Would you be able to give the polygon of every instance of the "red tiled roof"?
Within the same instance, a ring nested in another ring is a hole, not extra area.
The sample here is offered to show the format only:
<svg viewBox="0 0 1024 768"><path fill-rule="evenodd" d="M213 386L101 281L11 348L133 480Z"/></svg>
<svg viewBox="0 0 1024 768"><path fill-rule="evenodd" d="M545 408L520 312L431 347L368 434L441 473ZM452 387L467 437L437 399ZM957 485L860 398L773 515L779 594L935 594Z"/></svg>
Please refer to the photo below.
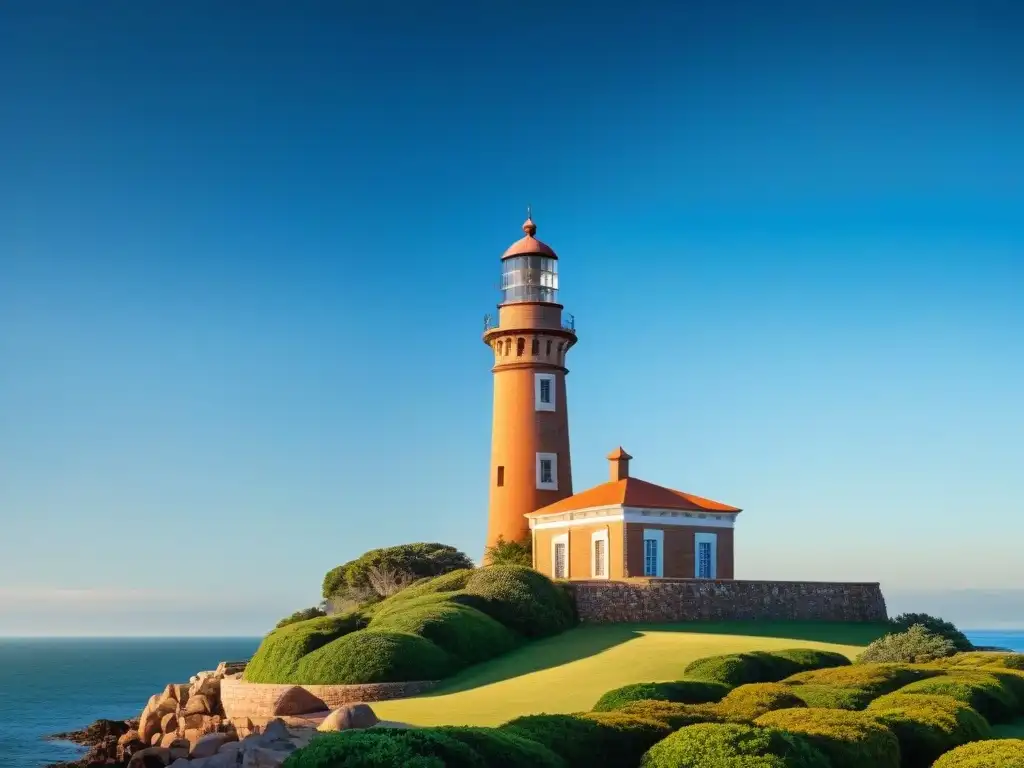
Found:
<svg viewBox="0 0 1024 768"><path fill-rule="evenodd" d="M741 509L695 495L661 486L632 477L621 480L604 483L542 508L525 516L532 517L602 506L619 505L635 507L710 512L738 513Z"/></svg>

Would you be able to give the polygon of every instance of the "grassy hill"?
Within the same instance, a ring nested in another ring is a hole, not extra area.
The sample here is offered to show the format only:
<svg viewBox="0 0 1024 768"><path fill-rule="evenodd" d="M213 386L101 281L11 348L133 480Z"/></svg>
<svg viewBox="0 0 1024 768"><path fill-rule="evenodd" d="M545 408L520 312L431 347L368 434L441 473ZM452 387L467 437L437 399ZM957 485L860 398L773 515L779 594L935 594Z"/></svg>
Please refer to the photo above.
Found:
<svg viewBox="0 0 1024 768"><path fill-rule="evenodd" d="M583 626L530 644L485 663L475 665L449 679L435 691L420 697L372 704L380 718L422 725L497 725L518 716L540 712L565 713L590 709L603 692L629 683L680 679L689 661L716 654L801 647L837 651L852 657L871 641L888 631L886 625L874 624L771 622L686 623L682 624Z"/></svg>

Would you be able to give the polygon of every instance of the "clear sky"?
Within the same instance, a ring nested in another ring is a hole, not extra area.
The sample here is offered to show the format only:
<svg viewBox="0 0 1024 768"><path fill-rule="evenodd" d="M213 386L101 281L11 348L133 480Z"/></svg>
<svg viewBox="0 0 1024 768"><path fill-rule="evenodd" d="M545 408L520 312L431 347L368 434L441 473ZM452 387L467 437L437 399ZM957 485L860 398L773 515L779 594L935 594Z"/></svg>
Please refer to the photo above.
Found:
<svg viewBox="0 0 1024 768"><path fill-rule="evenodd" d="M971 596L948 604L949 617L977 625L1024 622L1024 447L1024 13L1017 3L680 2L620 4L523 1L428 3L236 2L17 2L0 5L0 633L260 633L284 613L317 602L324 571L373 547L417 540L443 541L480 556L486 524L492 357L480 340L483 314L495 311L500 258L532 203L539 235L561 255L562 299L579 328L568 383L576 489L605 480L605 453L623 444L638 476L743 507L736 535L738 578L880 580L896 609L903 593L1008 590L981 616Z"/></svg>

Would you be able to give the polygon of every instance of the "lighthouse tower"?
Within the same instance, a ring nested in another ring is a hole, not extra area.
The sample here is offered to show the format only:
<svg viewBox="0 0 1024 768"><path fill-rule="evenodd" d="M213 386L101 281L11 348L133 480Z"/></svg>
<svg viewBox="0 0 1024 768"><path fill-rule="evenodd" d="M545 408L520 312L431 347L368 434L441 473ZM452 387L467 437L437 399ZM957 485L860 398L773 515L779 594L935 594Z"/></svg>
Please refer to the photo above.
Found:
<svg viewBox="0 0 1024 768"><path fill-rule="evenodd" d="M507 541L522 541L531 535L525 514L572 495L572 487L566 385L566 353L577 342L573 321L564 322L558 298L558 259L552 248L535 238L536 227L529 213L523 228L525 236L510 246L502 256L501 296L496 323L490 315L485 320L484 341L494 352L493 378L494 382L492 439L487 546L493 546L500 536Z"/></svg>

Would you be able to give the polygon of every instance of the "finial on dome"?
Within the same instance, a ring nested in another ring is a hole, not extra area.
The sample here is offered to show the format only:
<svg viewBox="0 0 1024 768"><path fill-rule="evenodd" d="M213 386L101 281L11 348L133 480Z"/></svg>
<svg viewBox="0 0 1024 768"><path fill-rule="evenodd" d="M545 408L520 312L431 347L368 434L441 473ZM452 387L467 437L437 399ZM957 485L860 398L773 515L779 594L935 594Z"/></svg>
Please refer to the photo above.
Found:
<svg viewBox="0 0 1024 768"><path fill-rule="evenodd" d="M527 235L532 237L536 232L536 226L532 219L532 206L528 204L527 211L527 218L522 227L523 230Z"/></svg>

